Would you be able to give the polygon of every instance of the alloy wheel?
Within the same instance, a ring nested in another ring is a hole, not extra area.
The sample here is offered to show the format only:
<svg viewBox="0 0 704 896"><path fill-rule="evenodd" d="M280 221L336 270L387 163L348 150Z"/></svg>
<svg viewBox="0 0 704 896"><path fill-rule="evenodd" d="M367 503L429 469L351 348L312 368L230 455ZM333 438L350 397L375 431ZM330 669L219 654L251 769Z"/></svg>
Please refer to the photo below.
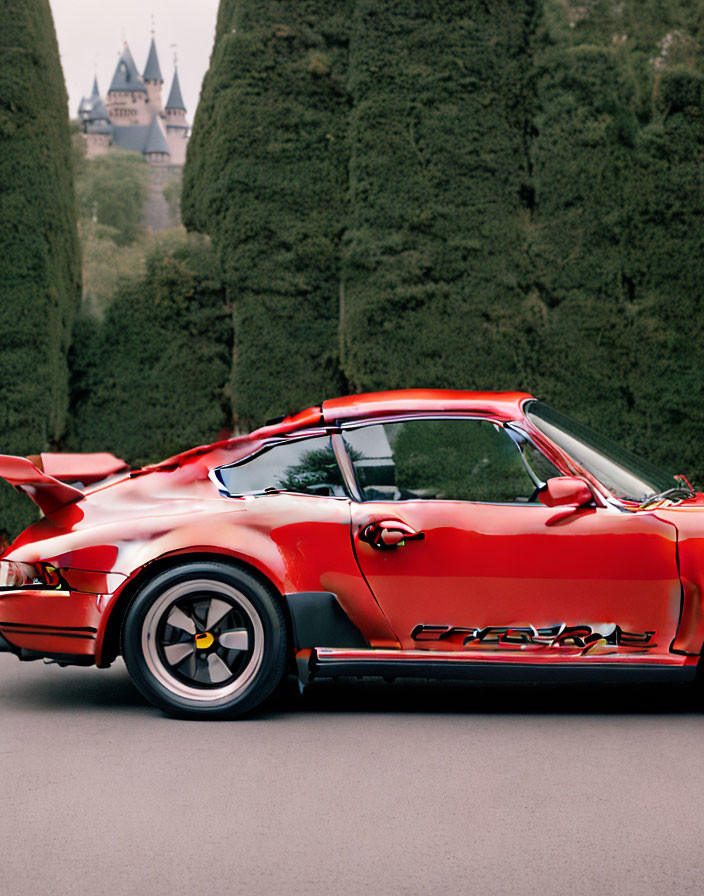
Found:
<svg viewBox="0 0 704 896"><path fill-rule="evenodd" d="M142 650L147 666L160 684L178 696L212 705L230 701L244 690L257 674L264 654L264 633L260 617L248 597L232 585L212 579L182 581L165 590L152 605L146 615L142 627Z"/></svg>

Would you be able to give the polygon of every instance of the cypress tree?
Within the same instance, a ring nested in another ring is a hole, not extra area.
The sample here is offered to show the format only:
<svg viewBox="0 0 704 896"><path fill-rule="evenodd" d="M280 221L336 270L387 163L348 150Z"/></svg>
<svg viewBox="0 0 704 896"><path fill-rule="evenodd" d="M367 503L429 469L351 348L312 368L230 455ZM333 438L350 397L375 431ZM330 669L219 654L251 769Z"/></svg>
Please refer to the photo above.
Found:
<svg viewBox="0 0 704 896"><path fill-rule="evenodd" d="M215 45L195 121L184 178L183 217L187 226L210 234L217 249L233 306L235 345L232 386L236 416L242 426L316 402L341 390L337 342L341 236L345 226L347 98L345 92L349 3L320 0L223 0L220 7Z"/></svg>
<svg viewBox="0 0 704 896"><path fill-rule="evenodd" d="M0 289L2 315L0 319L0 380L3 389L0 404L1 452L22 455L52 448L65 429L68 399L67 357L73 316L80 297L80 262L66 93L49 0L26 0L20 3L3 0L0 4L0 239L3 261ZM0 525L14 533L33 518L32 504L3 484L1 495Z"/></svg>
<svg viewBox="0 0 704 896"><path fill-rule="evenodd" d="M704 478L704 425L701 332L704 233L702 159L704 131L700 39L702 22L689 4L597 3L590 9L547 2L546 24L537 43L537 110L532 153L536 198L529 249L543 306L542 323L532 385L550 401L574 413L666 467Z"/></svg>
<svg viewBox="0 0 704 896"><path fill-rule="evenodd" d="M624 230L624 277L633 318L629 375L626 381L632 398L629 439L638 440L654 461L695 478L700 486L704 486L704 217L704 77L695 71L679 68L662 72L657 84L656 114L639 136L635 172L626 201L629 213Z"/></svg>
<svg viewBox="0 0 704 896"><path fill-rule="evenodd" d="M516 322L531 312L525 289L524 229L532 200L527 141L531 101L524 95L531 65L527 49L536 13L534 2L411 1L401 4L380 4L371 0L357 0L350 49L350 91L353 99L350 175L351 226L347 235L343 320L345 373L356 389L419 386L510 388L522 377L526 353L525 331Z"/></svg>
<svg viewBox="0 0 704 896"><path fill-rule="evenodd" d="M214 441L231 420L228 384L232 351L232 323L221 280L213 272L218 269L211 248L204 239L191 238L190 243L167 254L158 251L148 259L145 277L123 283L101 321L83 316L76 323L72 360L72 419L66 446L71 451L110 451L136 465L157 461L189 447Z"/></svg>
<svg viewBox="0 0 704 896"><path fill-rule="evenodd" d="M601 429L619 435L615 428L623 424L631 399L626 380L631 358L629 325L632 310L624 286L623 253L624 199L632 172L636 120L628 102L633 90L626 80L613 50L590 45L566 46L559 44L546 46L538 58L536 135L532 144L535 199L529 248L537 288L543 307L541 339L535 361L534 386L562 409L578 411Z"/></svg>
<svg viewBox="0 0 704 896"><path fill-rule="evenodd" d="M704 476L704 420L701 363L702 204L704 1L521 0L511 1L409 0L400 5L353 0L340 4L269 2L222 0L215 49L199 107L185 180L184 214L189 226L213 233L235 311L234 401L243 421L312 401L340 386L334 353L337 314L346 385L356 389L420 386L527 388L668 466L678 465Z"/></svg>

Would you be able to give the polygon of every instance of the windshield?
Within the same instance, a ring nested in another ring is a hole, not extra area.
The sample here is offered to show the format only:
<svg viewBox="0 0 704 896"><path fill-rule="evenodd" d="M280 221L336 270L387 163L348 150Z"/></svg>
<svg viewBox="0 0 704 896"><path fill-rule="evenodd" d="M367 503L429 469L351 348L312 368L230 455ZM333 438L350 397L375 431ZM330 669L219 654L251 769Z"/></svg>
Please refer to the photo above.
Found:
<svg viewBox="0 0 704 896"><path fill-rule="evenodd" d="M674 476L665 472L580 423L538 401L531 401L525 405L525 416L548 438L600 482L618 499L641 502L649 497L680 485Z"/></svg>

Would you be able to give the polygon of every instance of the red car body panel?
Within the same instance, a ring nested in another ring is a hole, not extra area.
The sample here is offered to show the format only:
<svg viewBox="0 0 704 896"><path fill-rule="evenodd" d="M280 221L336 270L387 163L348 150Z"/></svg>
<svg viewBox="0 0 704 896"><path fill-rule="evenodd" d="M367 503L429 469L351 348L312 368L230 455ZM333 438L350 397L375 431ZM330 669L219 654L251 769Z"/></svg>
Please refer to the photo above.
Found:
<svg viewBox="0 0 704 896"><path fill-rule="evenodd" d="M128 471L129 466L125 461L105 452L81 454L61 453L43 453L29 458L39 469L58 480L68 482L80 482L84 484L91 484L105 479L117 473Z"/></svg>
<svg viewBox="0 0 704 896"><path fill-rule="evenodd" d="M679 566L682 585L682 610L677 632L672 647L673 651L689 654L700 654L704 640L704 530L702 526L702 508L694 506L694 501L688 506L684 506L658 509L657 516L675 525L678 532L678 544Z"/></svg>
<svg viewBox="0 0 704 896"><path fill-rule="evenodd" d="M12 647L41 654L86 657L103 666L115 657L114 634L137 584L164 562L204 555L229 558L253 569L283 595L330 592L377 657L429 656L525 664L612 663L687 666L695 663L704 641L704 512L700 497L677 506L627 513L606 505L601 486L532 426L522 413L528 394L407 390L338 398L263 427L249 435L196 448L129 474L116 467L111 480L80 492L24 459L0 458L0 475L25 488L43 487L45 517L22 532L2 558L24 564L49 564L62 572L63 589L0 590L0 634ZM595 507L523 506L452 501L360 502L346 498L282 493L235 498L221 494L210 475L215 468L238 461L274 441L323 431L346 421L444 414L476 416L500 423L515 421L564 474L585 478L595 489ZM377 551L359 537L370 523L395 519L425 536L397 550Z"/></svg>
<svg viewBox="0 0 704 896"><path fill-rule="evenodd" d="M585 649L569 639L550 647L516 633L519 628L543 629L559 623L568 628L587 625L595 632L605 632L615 624L632 633L657 632L646 644L594 645L588 652L590 657L635 654L653 656L668 655L677 630L681 601L681 589L677 566L675 526L647 514L639 517L592 508L568 511L536 505L494 505L488 514L485 506L470 502L406 502L395 508L387 502L358 504L353 507L353 528L358 532L375 519L397 518L426 535L423 541L409 542L403 551L377 551L357 539L357 551L362 571L381 604L403 648L423 647L520 654L527 661L536 654L541 661L557 650L560 654L585 655ZM489 627L514 631L492 640L466 640L472 631ZM412 633L420 622L429 625L420 642ZM461 634L446 634L441 628L450 624ZM432 626L437 626L437 638L433 638Z"/></svg>

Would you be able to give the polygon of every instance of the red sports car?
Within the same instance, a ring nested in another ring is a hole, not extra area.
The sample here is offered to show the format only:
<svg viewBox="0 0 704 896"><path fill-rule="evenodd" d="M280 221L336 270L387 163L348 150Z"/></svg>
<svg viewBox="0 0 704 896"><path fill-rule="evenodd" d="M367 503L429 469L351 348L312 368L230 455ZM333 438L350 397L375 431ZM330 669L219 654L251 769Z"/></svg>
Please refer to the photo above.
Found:
<svg viewBox="0 0 704 896"><path fill-rule="evenodd" d="M203 718L242 716L263 702L289 670L304 684L323 677L360 676L491 679L686 680L695 676L704 637L704 495L696 493L684 476L670 476L526 394L412 390L343 397L274 421L249 435L188 451L155 465L131 471L111 455L0 457L0 475L30 495L45 515L16 538L0 559L0 648L21 658L106 667L121 653L135 684L150 701L173 715Z"/></svg>

